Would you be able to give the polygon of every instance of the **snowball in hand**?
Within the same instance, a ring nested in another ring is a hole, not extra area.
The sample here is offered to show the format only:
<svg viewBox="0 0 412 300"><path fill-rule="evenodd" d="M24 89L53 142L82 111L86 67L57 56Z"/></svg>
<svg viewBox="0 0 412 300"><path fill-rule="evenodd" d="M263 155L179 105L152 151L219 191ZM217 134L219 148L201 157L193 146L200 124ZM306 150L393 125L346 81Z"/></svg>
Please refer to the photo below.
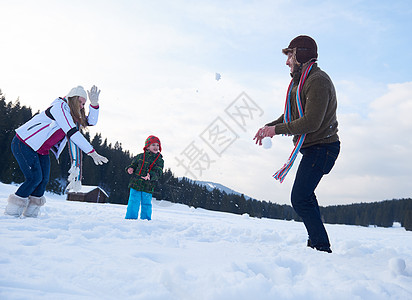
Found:
<svg viewBox="0 0 412 300"><path fill-rule="evenodd" d="M266 137L262 139L262 144L263 148L268 149L270 149L272 146L272 141L270 137Z"/></svg>

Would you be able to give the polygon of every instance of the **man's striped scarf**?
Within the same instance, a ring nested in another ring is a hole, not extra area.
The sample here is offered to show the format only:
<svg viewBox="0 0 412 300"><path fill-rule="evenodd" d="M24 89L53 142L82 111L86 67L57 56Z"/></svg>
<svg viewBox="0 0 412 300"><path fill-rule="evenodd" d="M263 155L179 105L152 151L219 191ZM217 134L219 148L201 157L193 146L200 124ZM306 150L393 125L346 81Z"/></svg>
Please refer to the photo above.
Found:
<svg viewBox="0 0 412 300"><path fill-rule="evenodd" d="M282 183L292 166L301 148L307 134L303 134L298 137L297 142L289 158L282 168L277 171L273 176L277 180L278 180ZM307 77L313 66L316 62L311 62L308 66L305 71L301 76L298 87L296 93L296 102L300 119L304 114L300 94ZM291 122L291 92L294 84L292 79L288 88L285 106L284 119L284 123Z"/></svg>

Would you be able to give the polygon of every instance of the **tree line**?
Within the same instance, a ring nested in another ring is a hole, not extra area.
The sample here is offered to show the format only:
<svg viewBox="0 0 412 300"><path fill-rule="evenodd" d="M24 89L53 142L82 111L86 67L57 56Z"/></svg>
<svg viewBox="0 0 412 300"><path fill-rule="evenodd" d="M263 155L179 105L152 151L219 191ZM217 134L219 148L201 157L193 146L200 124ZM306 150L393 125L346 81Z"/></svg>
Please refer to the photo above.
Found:
<svg viewBox="0 0 412 300"><path fill-rule="evenodd" d="M288 205L281 205L271 202L252 199L248 200L243 195L229 194L218 189L210 191L203 185L198 184L187 178L177 179L170 170L166 170L163 175L154 194L154 198L162 199L195 207L199 207L210 210L227 212L238 214L247 214L253 217L301 221L301 218L297 215L292 207ZM320 207L320 212L325 223L367 226L373 225L383 227L392 227L394 222L398 222L407 230L412 230L412 199L396 199L370 203L363 203L357 204Z"/></svg>
<svg viewBox="0 0 412 300"><path fill-rule="evenodd" d="M210 191L203 185L198 184L187 178L176 178L171 169L166 169L158 182L153 196L157 199L183 204L197 208L240 214L247 214L252 217L302 221L290 205L280 205L272 202L253 199L246 199L244 195L232 194L216 189ZM121 143L117 142L113 145L97 133L92 139L87 131L84 134L86 138L99 153L109 158L109 163L96 167L91 159L84 158L83 163L83 175L82 184L99 186L109 194L109 202L117 204L127 204L129 191L127 186L130 178L125 169L132 159L131 152L122 149ZM326 223L368 226L372 225L387 227L392 226L394 222L398 222L408 230L412 230L412 199L394 199L380 202L320 207L322 217ZM0 155L1 159L0 170L0 181L4 183L19 183L25 180L10 149L10 143L15 134L14 130L33 116L31 108L21 105L18 99L14 102L7 102L0 89ZM66 147L58 161L51 154L51 168L50 181L46 190L60 194L65 193L68 171L70 167L70 158Z"/></svg>

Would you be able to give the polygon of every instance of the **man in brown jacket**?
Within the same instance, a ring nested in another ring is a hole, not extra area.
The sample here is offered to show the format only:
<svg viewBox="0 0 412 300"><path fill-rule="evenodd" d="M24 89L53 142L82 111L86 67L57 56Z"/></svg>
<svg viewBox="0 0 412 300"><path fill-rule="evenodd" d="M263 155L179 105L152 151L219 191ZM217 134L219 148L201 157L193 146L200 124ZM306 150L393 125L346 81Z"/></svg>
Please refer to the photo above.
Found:
<svg viewBox="0 0 412 300"><path fill-rule="evenodd" d="M327 233L322 222L315 190L323 176L330 172L340 151L340 143L338 135L338 124L336 116L337 100L334 86L328 75L318 67L316 61L318 56L316 43L310 36L298 36L290 42L289 46L281 51L287 56L286 64L290 67L292 79L288 92L285 113L275 120L267 124L258 131L255 137L256 141L260 146L262 138L281 134L294 136L295 151L300 151L303 156L297 171L291 195L291 203L297 214L302 218L309 236L307 245L320 251L331 253L330 245ZM283 176L286 175L293 162L294 157L289 163Z"/></svg>

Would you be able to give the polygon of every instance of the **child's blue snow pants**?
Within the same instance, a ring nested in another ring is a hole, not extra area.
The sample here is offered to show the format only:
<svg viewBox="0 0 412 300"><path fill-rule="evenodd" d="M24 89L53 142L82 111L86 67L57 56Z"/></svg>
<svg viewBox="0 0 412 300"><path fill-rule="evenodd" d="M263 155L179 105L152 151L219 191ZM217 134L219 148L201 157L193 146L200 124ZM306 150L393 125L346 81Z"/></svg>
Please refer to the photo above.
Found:
<svg viewBox="0 0 412 300"><path fill-rule="evenodd" d="M152 198L152 194L144 192L138 191L130 187L130 192L127 209L126 215L125 219L138 219L140 204L141 206L141 211L140 218L142 219L151 220L152 210L152 204L151 202Z"/></svg>

